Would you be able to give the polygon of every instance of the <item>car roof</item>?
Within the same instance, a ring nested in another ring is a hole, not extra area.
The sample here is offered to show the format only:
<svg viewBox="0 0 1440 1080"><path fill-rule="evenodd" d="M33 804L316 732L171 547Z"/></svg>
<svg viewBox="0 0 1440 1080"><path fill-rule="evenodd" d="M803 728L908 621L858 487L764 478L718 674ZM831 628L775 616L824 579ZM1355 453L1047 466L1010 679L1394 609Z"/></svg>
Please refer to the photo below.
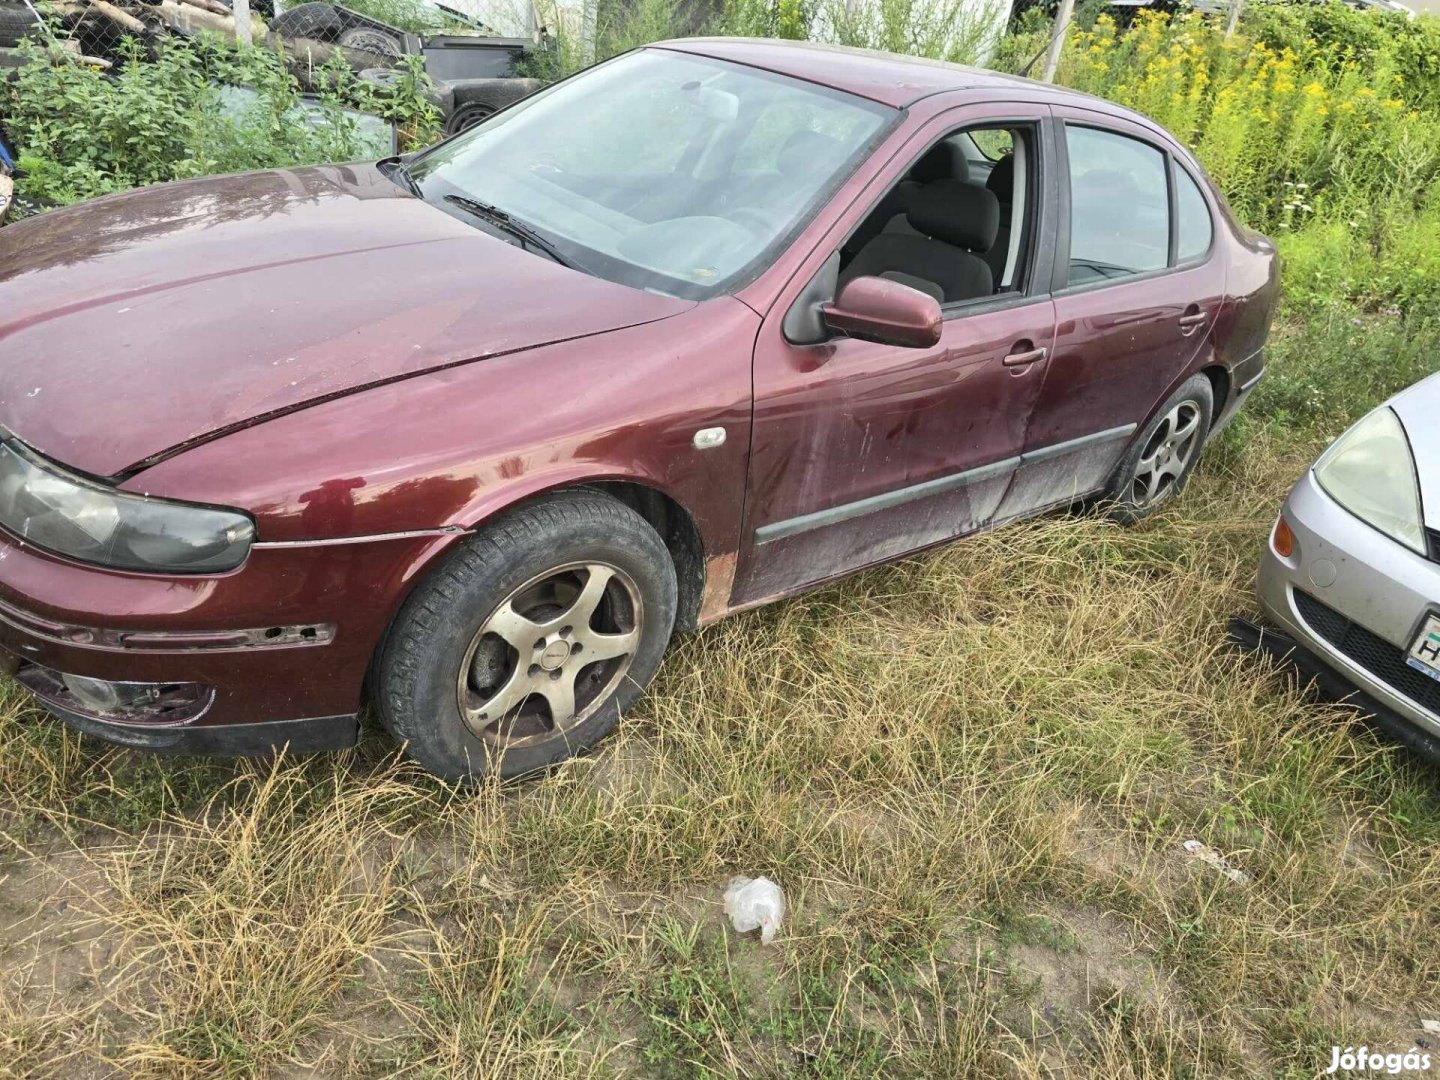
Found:
<svg viewBox="0 0 1440 1080"><path fill-rule="evenodd" d="M945 62L866 49L787 40L720 37L696 37L660 42L651 47L682 51L746 65L830 87L901 109L936 93L966 89L1007 90L1043 91L1050 98L1080 100L1091 106L1104 104L1106 112L1120 112L1110 104L1092 96L1024 78Z"/></svg>

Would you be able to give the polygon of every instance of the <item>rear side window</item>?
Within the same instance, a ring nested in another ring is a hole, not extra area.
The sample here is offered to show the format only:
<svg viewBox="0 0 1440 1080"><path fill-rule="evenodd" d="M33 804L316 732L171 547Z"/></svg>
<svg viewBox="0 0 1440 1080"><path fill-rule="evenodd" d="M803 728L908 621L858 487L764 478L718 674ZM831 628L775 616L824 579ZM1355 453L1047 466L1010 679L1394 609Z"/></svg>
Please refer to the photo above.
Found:
<svg viewBox="0 0 1440 1080"><path fill-rule="evenodd" d="M1177 262L1183 262L1203 256L1210 247L1213 236L1213 226L1208 206L1196 182L1177 162L1175 167L1178 231Z"/></svg>
<svg viewBox="0 0 1440 1080"><path fill-rule="evenodd" d="M1109 131L1069 125L1065 127L1070 169L1071 211L1069 285L1108 280L1165 268L1169 261L1170 214L1166 156L1146 143Z"/></svg>

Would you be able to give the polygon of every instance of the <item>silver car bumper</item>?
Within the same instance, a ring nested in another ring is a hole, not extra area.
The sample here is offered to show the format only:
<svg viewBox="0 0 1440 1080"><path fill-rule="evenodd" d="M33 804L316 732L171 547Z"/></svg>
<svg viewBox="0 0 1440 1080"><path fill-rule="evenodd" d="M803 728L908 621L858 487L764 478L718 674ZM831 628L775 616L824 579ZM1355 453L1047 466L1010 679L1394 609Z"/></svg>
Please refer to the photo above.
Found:
<svg viewBox="0 0 1440 1080"><path fill-rule="evenodd" d="M1308 470L1286 501L1283 513L1297 540L1293 557L1283 559L1268 542L1258 575L1258 600L1270 620L1351 684L1430 736L1440 737L1440 683L1405 665L1405 655L1428 614L1440 612L1440 564L1418 555L1353 516L1325 494Z"/></svg>

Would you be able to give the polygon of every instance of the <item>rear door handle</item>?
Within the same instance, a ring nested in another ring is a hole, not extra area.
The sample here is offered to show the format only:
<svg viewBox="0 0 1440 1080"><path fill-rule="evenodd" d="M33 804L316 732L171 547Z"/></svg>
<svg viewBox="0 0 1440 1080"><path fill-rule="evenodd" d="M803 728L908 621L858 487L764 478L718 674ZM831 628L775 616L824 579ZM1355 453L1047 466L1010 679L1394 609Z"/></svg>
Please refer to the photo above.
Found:
<svg viewBox="0 0 1440 1080"><path fill-rule="evenodd" d="M1008 367L1024 367L1044 360L1048 356L1047 348L1041 347L1007 354L1003 359L1002 363Z"/></svg>
<svg viewBox="0 0 1440 1080"><path fill-rule="evenodd" d="M1178 324L1182 331L1187 334L1205 323L1208 315L1195 309L1183 315L1178 319Z"/></svg>

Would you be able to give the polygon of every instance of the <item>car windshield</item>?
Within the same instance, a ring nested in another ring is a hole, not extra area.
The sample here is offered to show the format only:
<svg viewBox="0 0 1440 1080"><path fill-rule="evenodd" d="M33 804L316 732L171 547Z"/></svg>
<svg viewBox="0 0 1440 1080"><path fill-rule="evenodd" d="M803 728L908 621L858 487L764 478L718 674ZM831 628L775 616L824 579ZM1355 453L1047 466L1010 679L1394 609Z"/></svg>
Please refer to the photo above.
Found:
<svg viewBox="0 0 1440 1080"><path fill-rule="evenodd" d="M507 224L482 209L498 210L570 266L635 287L698 300L736 287L753 277L775 249L798 232L817 206L837 189L898 114L893 109L816 85L712 59L653 49L627 54L546 90L417 159L409 170L427 200L487 227L504 229Z"/></svg>

